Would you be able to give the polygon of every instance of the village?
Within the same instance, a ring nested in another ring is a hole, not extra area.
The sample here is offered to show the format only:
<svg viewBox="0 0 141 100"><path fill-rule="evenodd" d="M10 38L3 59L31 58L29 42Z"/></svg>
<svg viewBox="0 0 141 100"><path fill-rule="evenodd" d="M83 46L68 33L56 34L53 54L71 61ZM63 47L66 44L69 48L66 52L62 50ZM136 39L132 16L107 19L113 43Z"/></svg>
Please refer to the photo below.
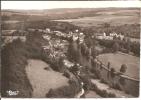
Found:
<svg viewBox="0 0 141 100"><path fill-rule="evenodd" d="M69 33L64 33L60 31L53 31L49 28L43 29L35 29L31 28L27 29L27 31L23 30L2 30L2 34L5 34L1 36L6 37L8 38L5 38L5 42L3 43L8 43L13 41L14 39L21 38L23 42L24 41L25 41L26 38L25 37L28 33L29 32L34 32L35 30L39 32L44 35L45 38L47 33L51 33L52 35L52 33L58 36L62 36L68 38L72 36L73 36L73 39L74 41L78 39L78 37L80 41L83 41L85 36L84 33L79 31L78 29L74 30L74 32L70 31ZM115 39L128 41L130 39L131 42L139 42L139 40L138 39L125 36L120 33L117 33L113 31L112 33L104 33L106 32L100 33L94 33L95 35L91 36L97 38L95 39L106 40L113 40ZM48 35L47 36L48 38ZM11 37L8 37L9 36Z"/></svg>
<svg viewBox="0 0 141 100"><path fill-rule="evenodd" d="M140 95L140 7L134 7L135 4L124 5L124 3L115 2L102 4L94 1L90 2L84 1L86 2L62 1L61 2L55 1L42 1L36 2L32 1L28 2L24 1L16 1L12 2L6 1L2 1L1 20L1 61L0 59L1 64L0 69L1 73L0 80L0 97L5 98L42 98L40 99L71 98L81 99L84 98L129 98L138 98Z"/></svg>
<svg viewBox="0 0 141 100"><path fill-rule="evenodd" d="M103 67L103 63L96 57L104 51L104 47L103 47L99 50L100 49L96 49L95 43L96 43L95 39L102 40L113 40L117 38L121 41L126 41L128 40L124 35L118 34L114 32L113 33L109 33L108 37L105 32L101 34L97 33L96 36L87 36L82 32L77 29L74 30L67 33L63 32L57 30L53 31L49 28L45 28L47 29L28 29L27 32L22 33L22 31L18 32L12 31L12 33L10 33L11 37L10 39L5 41L4 43L10 43L15 40L19 38L20 39L24 42L26 41L26 37L31 33L41 34L46 41L48 42L46 45L42 45L44 55L48 55L47 56L48 61L57 67L60 67L56 69L54 66L54 69L60 72L63 72L66 77L70 79L75 77L75 78L79 80L80 87L81 87L79 92L74 95L78 98L87 96L87 92L88 92L90 87L88 86L90 83L85 82L82 77L87 75L87 74L91 76L95 73L96 80L93 79L89 79L86 81L91 80L92 84L98 86L100 89L99 84L104 85L105 88L96 90L97 91L104 91L105 95L101 94L102 96L107 97L132 97L133 94L134 95L135 97L138 90L137 91L138 86L134 88L133 93L129 90L124 90L124 89L121 84L117 82L118 86L110 90L111 91L108 90L109 86L112 87L114 86L110 84L113 83L108 81L111 79L105 79L104 80L105 76L103 78L102 70L98 75L99 69L100 66L100 71L103 68L107 70L109 72L106 72L107 74L112 73L116 75L118 77L129 77L128 81L129 79L134 80L135 80L135 84L139 81L133 78L130 78L130 76L124 75L124 70L123 72L119 72L116 70L112 69L109 62ZM15 37L14 37L16 33L20 33L23 35ZM54 97L53 93L49 91L47 97L51 95ZM131 92L132 95L128 94L123 92L124 91ZM127 69L127 65L123 66L123 70ZM90 69L86 72L82 71L87 68ZM90 97L93 96L94 95L90 95ZM101 84L101 80L103 81ZM116 93L118 90L118 94ZM95 66L95 68L92 67ZM24 40L23 38L24 35ZM100 77L100 82L99 80ZM116 89L119 88L121 89Z"/></svg>

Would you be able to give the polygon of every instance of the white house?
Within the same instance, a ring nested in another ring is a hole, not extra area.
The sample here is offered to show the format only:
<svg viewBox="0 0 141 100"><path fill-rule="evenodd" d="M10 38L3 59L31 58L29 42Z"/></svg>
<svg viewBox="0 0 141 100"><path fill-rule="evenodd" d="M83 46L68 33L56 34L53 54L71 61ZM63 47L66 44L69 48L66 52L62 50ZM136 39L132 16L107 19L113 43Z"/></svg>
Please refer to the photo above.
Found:
<svg viewBox="0 0 141 100"><path fill-rule="evenodd" d="M73 41L75 41L79 38L78 37L75 33L73 36Z"/></svg>
<svg viewBox="0 0 141 100"><path fill-rule="evenodd" d="M73 66L75 65L71 62L67 60L63 60L64 65L68 68L72 67Z"/></svg>
<svg viewBox="0 0 141 100"><path fill-rule="evenodd" d="M46 33L50 33L51 32L50 28L47 28L43 31Z"/></svg>
<svg viewBox="0 0 141 100"><path fill-rule="evenodd" d="M43 29L38 29L39 32L43 32Z"/></svg>
<svg viewBox="0 0 141 100"><path fill-rule="evenodd" d="M110 34L111 37L117 36L117 33L113 32L111 33Z"/></svg>
<svg viewBox="0 0 141 100"><path fill-rule="evenodd" d="M103 33L97 33L97 34L96 38L101 39L105 39L106 37L106 33L105 32Z"/></svg>
<svg viewBox="0 0 141 100"><path fill-rule="evenodd" d="M77 30L76 28L75 32L79 32L78 28Z"/></svg>
<svg viewBox="0 0 141 100"><path fill-rule="evenodd" d="M122 41L124 37L125 36L120 33L118 34L114 32L109 34L111 35L110 36L114 37L114 36L122 38L121 39Z"/></svg>
<svg viewBox="0 0 141 100"><path fill-rule="evenodd" d="M109 36L108 35L107 37L105 32L101 34L99 34L96 36L99 40L100 39L113 40L113 38L114 36L122 38L121 39L122 41L124 37L125 36L120 34L122 33L118 34L115 32L110 33Z"/></svg>
<svg viewBox="0 0 141 100"><path fill-rule="evenodd" d="M82 32L80 33L79 34L80 43L83 43L85 36Z"/></svg>
<svg viewBox="0 0 141 100"><path fill-rule="evenodd" d="M122 41L124 37L124 35L121 35L121 33L117 36L121 38Z"/></svg>

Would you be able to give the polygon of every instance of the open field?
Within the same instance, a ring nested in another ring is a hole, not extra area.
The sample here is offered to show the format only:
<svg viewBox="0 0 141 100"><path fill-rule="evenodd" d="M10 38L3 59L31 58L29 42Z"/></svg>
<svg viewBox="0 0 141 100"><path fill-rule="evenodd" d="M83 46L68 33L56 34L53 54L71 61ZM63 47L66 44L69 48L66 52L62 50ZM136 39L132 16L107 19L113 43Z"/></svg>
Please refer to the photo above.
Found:
<svg viewBox="0 0 141 100"><path fill-rule="evenodd" d="M110 23L110 24L115 26L117 25L128 24L132 24L139 23L140 18L139 13L139 11L137 10L129 10L125 9L119 10L121 9L117 10L119 9L114 9L109 11L107 10L100 10L96 12L95 10L95 15L91 16L88 16L70 19L57 20L57 21L61 21L70 22L75 25L84 27L95 26L99 25L103 23Z"/></svg>
<svg viewBox="0 0 141 100"><path fill-rule="evenodd" d="M105 23L109 23L114 26L116 26L126 24L131 24L138 23L139 21L139 16L132 15L134 16L128 15L120 15L116 16L118 15L114 15L104 14L106 15L100 14L102 15L91 17L86 17L75 19L71 19L57 20L54 21L60 21L69 22L75 25L84 27L95 26Z"/></svg>
<svg viewBox="0 0 141 100"><path fill-rule="evenodd" d="M38 60L29 60L28 62L28 66L26 68L26 72L33 88L33 97L45 97L45 96L51 88L54 89L59 88L59 87L68 85L68 79L66 77L62 76L62 74L58 72L53 71L49 66L49 65L42 61ZM47 70L46 70L43 68L47 68Z"/></svg>
<svg viewBox="0 0 141 100"><path fill-rule="evenodd" d="M90 26L94 26L105 22L110 23L113 25L128 24L132 24L139 23L140 17L140 9L132 8L133 9L127 8L82 8L69 8L71 9L63 8L65 9L61 8L63 9L56 9L34 10L36 11L28 10L17 10L13 11L5 10L2 11L2 17L3 21L10 22L14 23L12 22L16 20L18 21L32 20L38 20L42 19L47 20L55 20L62 21L71 22L76 25L81 26L86 26L84 27Z"/></svg>
<svg viewBox="0 0 141 100"><path fill-rule="evenodd" d="M54 24L49 24L48 21L52 21L53 22L58 21L57 23L65 22L71 24L75 25L75 26L83 28L83 27L92 29L94 32L97 31L105 31L106 29L107 28L103 28L103 24L106 23L110 24L110 30L113 30L118 33L122 33L126 34L126 33L130 34L131 37L135 37L138 38L140 33L139 31L140 13L140 9L136 8L74 8L66 9L68 8L63 8L61 9L56 9L32 10L3 10L2 13L2 29L12 29L10 30L18 29L18 30L26 28L26 27L30 28L32 28L28 26L38 26L35 28L48 28L46 27L53 29L50 27L64 27L66 26L61 26L61 24L58 24L54 26ZM31 22L29 21L35 21L40 22L42 19L43 23L40 24L42 25L37 24L33 23L35 24L27 25ZM131 31L131 27L133 28ZM99 26L100 28L100 29L98 28ZM102 26L102 30L101 28Z"/></svg>
<svg viewBox="0 0 141 100"><path fill-rule="evenodd" d="M112 53L107 53L109 54L103 54L98 56L97 58L101 61L102 61L103 64L107 65L109 61L111 63L111 67L115 68L116 71L119 71L121 67L122 64L126 64L127 66L127 70L125 74L129 76L130 77L134 78L139 79L139 71L140 63L140 59L141 58L130 55L122 53L114 53L116 54Z"/></svg>

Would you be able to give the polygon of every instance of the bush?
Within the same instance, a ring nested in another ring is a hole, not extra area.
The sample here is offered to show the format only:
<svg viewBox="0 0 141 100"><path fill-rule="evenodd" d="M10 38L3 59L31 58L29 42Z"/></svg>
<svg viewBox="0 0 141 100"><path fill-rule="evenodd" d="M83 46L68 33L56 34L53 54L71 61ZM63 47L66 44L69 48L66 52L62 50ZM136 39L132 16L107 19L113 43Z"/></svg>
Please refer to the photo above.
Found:
<svg viewBox="0 0 141 100"><path fill-rule="evenodd" d="M97 86L96 84L92 84L91 86L91 90L95 91L97 94L103 97L116 97L116 95L112 93L109 93L105 90L100 90Z"/></svg>
<svg viewBox="0 0 141 100"><path fill-rule="evenodd" d="M111 68L110 73L112 78L116 77L115 76L115 69L113 68Z"/></svg>
<svg viewBox="0 0 141 100"><path fill-rule="evenodd" d="M108 97L108 94L106 90L102 90L100 91L99 89L99 94L103 97Z"/></svg>
<svg viewBox="0 0 141 100"><path fill-rule="evenodd" d="M116 97L116 95L112 93L108 93L108 97L112 98Z"/></svg>
<svg viewBox="0 0 141 100"><path fill-rule="evenodd" d="M94 91L96 91L98 89L97 85L93 84L92 84L90 89Z"/></svg>
<svg viewBox="0 0 141 100"><path fill-rule="evenodd" d="M125 85L126 85L125 79L122 77L121 78L120 76L119 83L124 86Z"/></svg>
<svg viewBox="0 0 141 100"><path fill-rule="evenodd" d="M91 71L95 76L96 79L100 79L101 77L100 72L94 68L92 68Z"/></svg>
<svg viewBox="0 0 141 100"><path fill-rule="evenodd" d="M46 95L46 97L51 98L64 98L68 97L72 98L73 96L73 92L72 92L70 87L66 86L64 86L55 90L51 89Z"/></svg>
<svg viewBox="0 0 141 100"><path fill-rule="evenodd" d="M55 95L56 95L53 89L50 89L48 93L47 92L46 97L50 98L54 96Z"/></svg>
<svg viewBox="0 0 141 100"><path fill-rule="evenodd" d="M107 93L106 90L101 90L94 84L93 84L91 89L93 90L98 94L103 97L107 97Z"/></svg>
<svg viewBox="0 0 141 100"><path fill-rule="evenodd" d="M87 75L83 75L85 76L80 76L81 81L84 83L83 88L86 92L87 91L91 88L91 84L90 77Z"/></svg>
<svg viewBox="0 0 141 100"><path fill-rule="evenodd" d="M43 68L46 70L50 70L50 68L48 67Z"/></svg>
<svg viewBox="0 0 141 100"><path fill-rule="evenodd" d="M116 84L112 86L114 87L112 88L116 89L121 90L120 86L117 84Z"/></svg>
<svg viewBox="0 0 141 100"><path fill-rule="evenodd" d="M68 71L64 71L63 75L68 78L70 78L70 75Z"/></svg>
<svg viewBox="0 0 141 100"><path fill-rule="evenodd" d="M107 83L103 78L99 81L102 83L107 84Z"/></svg>
<svg viewBox="0 0 141 100"><path fill-rule="evenodd" d="M127 69L127 65L126 64L122 64L120 70L121 73L125 73Z"/></svg>
<svg viewBox="0 0 141 100"><path fill-rule="evenodd" d="M94 75L96 74L90 74L90 76L92 79L96 79L98 78Z"/></svg>
<svg viewBox="0 0 141 100"><path fill-rule="evenodd" d="M78 93L80 91L80 87L78 83L77 82L73 80L69 80L69 84L71 85L67 86L64 86L54 90L51 89L46 95L46 97L51 98L73 98L77 92Z"/></svg>

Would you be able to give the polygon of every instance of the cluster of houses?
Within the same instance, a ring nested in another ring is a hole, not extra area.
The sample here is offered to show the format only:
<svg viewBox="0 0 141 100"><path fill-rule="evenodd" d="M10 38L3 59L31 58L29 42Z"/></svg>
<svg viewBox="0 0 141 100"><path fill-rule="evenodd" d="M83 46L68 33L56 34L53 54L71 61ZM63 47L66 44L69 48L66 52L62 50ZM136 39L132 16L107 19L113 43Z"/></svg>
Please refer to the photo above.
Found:
<svg viewBox="0 0 141 100"><path fill-rule="evenodd" d="M73 42L74 41L77 41L79 38L79 42L82 43L84 40L85 36L83 32L81 32L77 29L73 32L69 32L68 37L72 37Z"/></svg>
<svg viewBox="0 0 141 100"><path fill-rule="evenodd" d="M58 31L51 31L51 29L50 28L46 28L45 30L40 29L37 31L47 33L53 33L58 36L68 37L68 38L72 37L73 41L75 41L79 39L79 40L81 44L84 40L85 35L82 31L81 33L77 28L75 31L72 32L71 30L68 34ZM97 39L114 40L115 36L116 38L120 38L120 40L122 40L126 37L120 33L118 34L115 32L114 32L107 34L104 32L102 33L97 33L96 36Z"/></svg>
<svg viewBox="0 0 141 100"><path fill-rule="evenodd" d="M124 39L124 35L120 34L122 33L117 34L116 32L113 32L108 35L104 32L105 33L98 33L96 36L97 39L102 39L109 40L113 40L115 38L113 37L120 38L120 40L123 40Z"/></svg>
<svg viewBox="0 0 141 100"><path fill-rule="evenodd" d="M38 29L39 32L47 33L51 33L51 32L50 28L45 28L47 29Z"/></svg>
<svg viewBox="0 0 141 100"><path fill-rule="evenodd" d="M60 31L53 31L49 28L45 28L47 29L38 29L39 32L42 32L46 34L46 33L51 34L55 34L57 36L62 36L68 38L72 37L73 41L75 41L79 39L80 43L84 41L84 38L85 36L83 32L81 32L77 29L74 31L72 32L71 30L69 33L65 33ZM31 29L32 30L33 32L33 29ZM36 30L34 30L34 31L35 31Z"/></svg>
<svg viewBox="0 0 141 100"><path fill-rule="evenodd" d="M68 42L65 40L64 40L53 38L49 35L48 36L44 36L46 37L42 36L47 40L48 40L48 45L47 46L43 46L43 48L46 52L47 53L48 53L50 59L54 60L58 61L56 60L59 60L60 56L61 57L65 58L67 56L65 54L67 51L66 45L68 45Z"/></svg>

